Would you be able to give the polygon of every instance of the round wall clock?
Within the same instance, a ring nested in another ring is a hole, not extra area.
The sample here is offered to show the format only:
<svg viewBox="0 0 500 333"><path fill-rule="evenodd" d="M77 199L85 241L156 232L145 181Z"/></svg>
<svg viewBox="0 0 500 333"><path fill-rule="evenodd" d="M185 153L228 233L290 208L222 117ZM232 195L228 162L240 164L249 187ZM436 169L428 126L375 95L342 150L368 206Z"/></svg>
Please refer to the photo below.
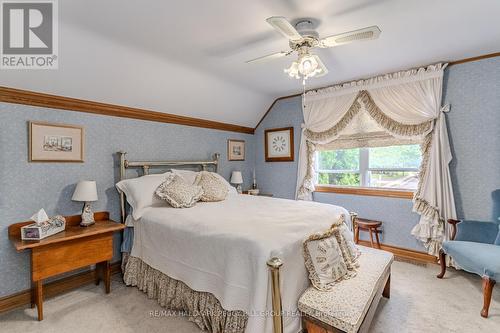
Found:
<svg viewBox="0 0 500 333"><path fill-rule="evenodd" d="M294 159L293 127L286 127L288 128L269 129L265 131L265 158L267 162L272 162L293 161Z"/></svg>

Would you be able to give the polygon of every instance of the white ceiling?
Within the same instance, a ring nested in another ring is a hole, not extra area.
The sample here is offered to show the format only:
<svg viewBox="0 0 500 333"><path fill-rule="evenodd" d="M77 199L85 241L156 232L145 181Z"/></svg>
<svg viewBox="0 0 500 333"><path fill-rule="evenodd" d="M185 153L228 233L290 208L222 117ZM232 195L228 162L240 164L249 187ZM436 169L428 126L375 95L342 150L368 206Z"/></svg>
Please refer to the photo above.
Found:
<svg viewBox="0 0 500 333"><path fill-rule="evenodd" d="M309 87L317 87L434 62L459 59L500 51L500 1L492 0L294 0L185 0L179 1L59 0L60 35L59 48L59 70L15 71L0 71L0 85L202 118L254 127L274 98L301 92L301 83L286 76L282 70L294 59L290 57L262 63L244 64L245 60L281 50L287 50L288 43L265 22L265 18L276 14L290 18L311 17L321 20L318 30L321 37L377 24L383 32L378 40L361 42L328 49L316 50L330 71L327 76L309 81Z"/></svg>

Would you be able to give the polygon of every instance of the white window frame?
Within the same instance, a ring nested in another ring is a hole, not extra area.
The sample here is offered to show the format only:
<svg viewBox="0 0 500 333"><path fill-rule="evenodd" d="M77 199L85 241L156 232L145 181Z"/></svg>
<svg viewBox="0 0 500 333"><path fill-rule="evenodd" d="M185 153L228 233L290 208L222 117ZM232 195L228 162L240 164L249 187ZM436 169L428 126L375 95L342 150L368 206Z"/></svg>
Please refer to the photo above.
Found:
<svg viewBox="0 0 500 333"><path fill-rule="evenodd" d="M385 189L405 191L414 191L413 189L401 188L392 188L378 187L370 186L370 176L372 171L404 172L418 172L420 168L369 168L369 148L365 147L366 148L359 148L359 170L319 170L319 160L318 155L321 151L316 151L315 162L315 180L314 178L315 185L320 186L334 187L341 188L346 187L357 188L380 189ZM350 186L344 185L322 184L318 184L318 173L360 173L360 185L358 186L354 185Z"/></svg>

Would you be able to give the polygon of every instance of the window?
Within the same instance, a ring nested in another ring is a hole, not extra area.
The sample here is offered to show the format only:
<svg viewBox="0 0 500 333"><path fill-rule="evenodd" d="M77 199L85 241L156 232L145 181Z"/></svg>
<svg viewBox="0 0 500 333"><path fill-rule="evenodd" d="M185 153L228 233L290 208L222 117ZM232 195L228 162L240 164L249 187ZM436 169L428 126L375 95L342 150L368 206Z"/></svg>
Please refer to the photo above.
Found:
<svg viewBox="0 0 500 333"><path fill-rule="evenodd" d="M403 145L383 147L329 150L317 152L316 165L316 181L317 185L327 186L348 187L361 187L378 188L402 190L416 190L418 183L418 172L421 161L421 156L420 145Z"/></svg>

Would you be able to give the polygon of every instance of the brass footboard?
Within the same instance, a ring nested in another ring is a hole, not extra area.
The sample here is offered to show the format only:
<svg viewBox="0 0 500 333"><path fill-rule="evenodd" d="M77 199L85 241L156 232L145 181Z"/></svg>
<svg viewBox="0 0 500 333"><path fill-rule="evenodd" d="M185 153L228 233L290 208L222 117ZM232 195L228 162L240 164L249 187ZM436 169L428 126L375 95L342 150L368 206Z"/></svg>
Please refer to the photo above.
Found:
<svg viewBox="0 0 500 333"><path fill-rule="evenodd" d="M273 333L283 333L283 315L281 299L280 278L280 269L283 265L283 261L277 257L273 257L267 261L267 265L270 269L272 289L272 305L273 327ZM355 224L355 219L357 218L358 214L354 212L349 212L351 221L351 231L353 231Z"/></svg>
<svg viewBox="0 0 500 333"><path fill-rule="evenodd" d="M280 258L274 257L267 261L267 264L270 269L271 276L272 290L272 307L273 325L273 329L274 333L283 333L283 327L282 306L281 301L280 278L280 269L283 264Z"/></svg>

